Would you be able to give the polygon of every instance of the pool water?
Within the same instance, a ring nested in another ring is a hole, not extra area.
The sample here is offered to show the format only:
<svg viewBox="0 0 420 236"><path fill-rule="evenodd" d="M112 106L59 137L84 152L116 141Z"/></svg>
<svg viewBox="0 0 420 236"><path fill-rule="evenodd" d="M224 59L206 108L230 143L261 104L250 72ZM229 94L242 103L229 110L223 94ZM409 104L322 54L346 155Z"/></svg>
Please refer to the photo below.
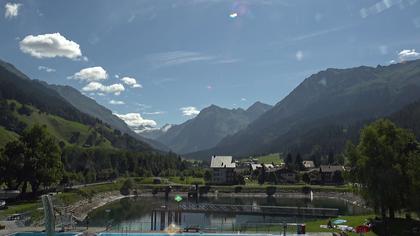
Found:
<svg viewBox="0 0 420 236"><path fill-rule="evenodd" d="M129 235L130 236L233 236L237 235L236 236L239 234L232 234L214 233L197 233L179 234L175 234L155 233L108 233L101 233L97 235L100 236L125 236ZM242 236L256 236L271 235L275 235L273 234L240 234ZM287 234L291 236L294 234Z"/></svg>
<svg viewBox="0 0 420 236"><path fill-rule="evenodd" d="M9 235L12 236L44 236L48 235L44 232L18 232L20 233L16 233ZM74 236L81 235L81 233L67 232L63 233L55 233L56 236Z"/></svg>

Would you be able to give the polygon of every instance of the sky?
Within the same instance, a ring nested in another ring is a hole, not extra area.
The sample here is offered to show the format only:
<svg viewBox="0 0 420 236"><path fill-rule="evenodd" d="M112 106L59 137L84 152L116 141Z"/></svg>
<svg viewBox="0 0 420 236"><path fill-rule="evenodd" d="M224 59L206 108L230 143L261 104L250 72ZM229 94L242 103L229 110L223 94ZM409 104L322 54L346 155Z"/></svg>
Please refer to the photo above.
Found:
<svg viewBox="0 0 420 236"><path fill-rule="evenodd" d="M45 0L0 0L0 6L3 13L0 17L0 59L10 62L33 79L43 80L51 84L70 85L111 110L132 126L146 125L159 128L167 123L174 124L183 122L196 116L200 110L212 104L228 108L247 107L258 101L274 105L287 95L300 83L312 74L328 68L345 68L363 65L376 66L420 58L420 0L229 0L77 0L67 1Z"/></svg>

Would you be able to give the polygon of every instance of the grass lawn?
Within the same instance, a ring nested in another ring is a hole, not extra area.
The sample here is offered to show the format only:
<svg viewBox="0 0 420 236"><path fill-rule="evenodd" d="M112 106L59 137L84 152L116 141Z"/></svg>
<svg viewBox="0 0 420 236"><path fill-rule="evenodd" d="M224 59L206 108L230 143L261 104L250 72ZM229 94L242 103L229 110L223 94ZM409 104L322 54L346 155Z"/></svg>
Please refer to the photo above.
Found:
<svg viewBox="0 0 420 236"><path fill-rule="evenodd" d="M37 211L43 212L37 209L43 206L42 205L40 201L36 200L32 201L29 201L14 203L10 203L12 204L8 205L8 208L3 210L0 210L0 219L5 219L7 216L18 213L24 213L28 212L32 214L33 213Z"/></svg>
<svg viewBox="0 0 420 236"><path fill-rule="evenodd" d="M320 228L320 225L326 225L328 221L329 220L326 219L322 220L310 221L306 222L306 231L309 232L340 232L339 230L333 229L328 229ZM341 219L347 220L348 221L342 225L347 225L353 227L353 228L359 225L362 225L369 218L373 218L376 216L374 215L361 215L357 216L343 216L338 218ZM371 236L376 235L376 234L372 232L368 232L370 233L364 235ZM353 233L349 233L349 235L358 235L360 234Z"/></svg>
<svg viewBox="0 0 420 236"><path fill-rule="evenodd" d="M237 231L239 230L243 232L254 233L261 233L263 232L275 234L280 234L283 230L283 226L279 223L280 224L258 225L254 226L250 225L246 227L242 227L241 229L233 229ZM306 233L329 232L341 232L338 230L332 229L328 229L320 228L320 225L326 225L329 219L325 219L321 220L317 220L305 222L306 226ZM338 218L348 220L344 225L349 225L347 226L355 227L362 224L369 218L373 218L375 215L362 215L358 216L343 216ZM290 233L296 233L297 230L297 226L288 226L286 231ZM377 234L370 232L364 236L373 236ZM360 235L355 233L350 233L347 235L353 236Z"/></svg>
<svg viewBox="0 0 420 236"><path fill-rule="evenodd" d="M272 163L276 164L280 164L284 162L279 153L273 153L271 154L270 154L262 156L253 157L253 159L259 159L257 160L261 163L268 164L272 164Z"/></svg>

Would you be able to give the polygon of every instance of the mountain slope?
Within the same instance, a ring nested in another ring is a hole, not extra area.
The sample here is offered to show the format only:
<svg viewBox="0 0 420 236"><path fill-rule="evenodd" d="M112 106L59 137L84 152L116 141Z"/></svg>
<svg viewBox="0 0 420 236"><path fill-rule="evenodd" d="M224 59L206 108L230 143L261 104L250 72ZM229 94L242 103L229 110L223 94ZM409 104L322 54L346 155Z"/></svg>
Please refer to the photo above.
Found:
<svg viewBox="0 0 420 236"><path fill-rule="evenodd" d="M135 151L154 151L149 145L143 142L136 140L132 137L110 127L99 120L80 111L68 102L55 91L49 88L39 81L31 80L12 65L6 62L0 61L0 127L9 132L2 132L3 135L13 136L17 136L22 132L24 128L35 123L39 123L47 126L54 136L59 140L68 144L89 147L105 145L111 148L117 148Z"/></svg>
<svg viewBox="0 0 420 236"><path fill-rule="evenodd" d="M106 108L99 104L94 100L82 94L77 90L69 86L53 85L48 85L44 83L48 87L53 89L59 93L63 98L79 110L108 124L112 127L116 129L133 137L138 140L146 143L152 146L153 148L164 151L170 150L162 144L154 140L147 139L142 137L129 128L127 124L122 120L112 113L112 111Z"/></svg>
<svg viewBox="0 0 420 236"><path fill-rule="evenodd" d="M217 144L222 139L227 136L235 133L244 128L259 116L272 107L272 106L257 102L247 110L240 109L227 109L212 105L204 109L194 118L179 125L174 125L165 131L156 139L166 145L174 151L180 153L186 153L210 148Z"/></svg>
<svg viewBox="0 0 420 236"><path fill-rule="evenodd" d="M333 127L331 136L338 132L345 132L350 127L362 121L374 119L387 116L414 101L420 99L420 60L417 60L388 66L368 67L364 66L347 69L328 69L313 75L306 79L285 98L243 130L230 137L223 139L215 148L205 151L188 155L190 157L203 158L209 155L220 154L243 156L259 153L265 153L287 151L308 141L308 135L317 129L321 131L329 127ZM307 149L310 149L321 140L313 140ZM331 140L326 133L325 140Z"/></svg>

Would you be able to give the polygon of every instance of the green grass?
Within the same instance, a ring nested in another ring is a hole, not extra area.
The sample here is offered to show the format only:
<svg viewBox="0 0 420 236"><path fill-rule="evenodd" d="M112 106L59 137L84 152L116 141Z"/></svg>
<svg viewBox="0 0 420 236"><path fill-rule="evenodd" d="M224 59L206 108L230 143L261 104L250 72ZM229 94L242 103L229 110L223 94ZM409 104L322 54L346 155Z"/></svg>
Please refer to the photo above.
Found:
<svg viewBox="0 0 420 236"><path fill-rule="evenodd" d="M234 231L238 231L250 233L263 233L281 234L283 231L283 226L280 224L256 225L249 224L251 225L244 226L239 229L233 229ZM334 232L340 232L339 230L333 229L328 229L320 228L320 225L326 225L329 219L324 219L322 220L315 220L311 221L303 222L306 226L306 233L329 232L333 233ZM364 224L366 219L375 217L373 215L361 215L357 216L344 216L338 218L347 220L348 221L343 225L347 225L353 227ZM288 226L286 231L290 233L296 233L298 227L294 226ZM364 236L373 236L377 234L370 232ZM347 233L351 236L355 236L360 235L355 233Z"/></svg>
<svg viewBox="0 0 420 236"><path fill-rule="evenodd" d="M339 230L333 229L328 229L320 228L320 225L326 225L328 221L329 220L317 220L315 221L311 221L305 222L307 232L340 232ZM346 225L353 227L364 224L368 218L373 218L376 216L372 215L361 215L357 216L342 216L338 218L341 219L347 220L347 222L343 224ZM369 234L364 234L367 236L377 235L372 232L367 233ZM353 235L355 236L359 234L354 233L349 233L349 235Z"/></svg>
<svg viewBox="0 0 420 236"><path fill-rule="evenodd" d="M9 142L17 139L18 137L18 135L16 133L9 131L4 128L0 126L0 147L4 146L5 144Z"/></svg>
<svg viewBox="0 0 420 236"><path fill-rule="evenodd" d="M259 163L270 164L274 163L275 164L279 164L283 163L283 159L282 159L280 154L278 153L274 153L270 154L262 156L253 157L253 159L258 159Z"/></svg>
<svg viewBox="0 0 420 236"><path fill-rule="evenodd" d="M198 178L190 176L186 177L185 176L182 180L180 177L169 177L169 181L179 184L183 184L192 185L197 183L201 185L205 184L205 182L203 178Z"/></svg>
<svg viewBox="0 0 420 236"><path fill-rule="evenodd" d="M45 125L50 133L56 138L60 141L64 142L68 145L73 145L68 142L75 132L80 134L78 141L74 145L83 146L90 135L92 135L94 131L91 127L80 123L64 119L58 116L53 115L44 113L40 113L39 110L34 107L27 105L27 107L33 111L30 116L18 114L18 110L22 105L16 101L12 100L7 101L10 103L12 102L16 104L16 108L14 112L13 111L14 116L24 123L29 127L33 126L35 124ZM10 139L14 137L18 137L18 135L12 132L6 130L2 127L0 127L0 146L5 145ZM101 142L95 147L106 148L112 148L112 145L109 140L99 135L97 139Z"/></svg>
<svg viewBox="0 0 420 236"><path fill-rule="evenodd" d="M40 201L36 200L32 201L28 201L15 203L10 204L7 209L3 210L0 211L0 219L3 219L10 215L18 213L27 213L25 212L33 213L36 211L40 211L37 209L41 207L41 205Z"/></svg>

